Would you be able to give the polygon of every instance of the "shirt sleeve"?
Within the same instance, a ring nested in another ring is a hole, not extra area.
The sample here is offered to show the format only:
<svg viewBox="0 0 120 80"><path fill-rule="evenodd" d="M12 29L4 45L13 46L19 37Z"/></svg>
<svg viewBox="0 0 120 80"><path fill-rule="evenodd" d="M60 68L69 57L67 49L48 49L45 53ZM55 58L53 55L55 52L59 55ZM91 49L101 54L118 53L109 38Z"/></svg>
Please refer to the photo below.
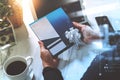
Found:
<svg viewBox="0 0 120 80"><path fill-rule="evenodd" d="M56 68L47 67L43 69L43 74L44 80L63 80L63 78L60 71Z"/></svg>
<svg viewBox="0 0 120 80"><path fill-rule="evenodd" d="M84 74L82 78L79 80L100 80L99 74L100 72L100 64L101 66L100 62L99 57L98 55L92 62L90 66L89 66L87 70Z"/></svg>

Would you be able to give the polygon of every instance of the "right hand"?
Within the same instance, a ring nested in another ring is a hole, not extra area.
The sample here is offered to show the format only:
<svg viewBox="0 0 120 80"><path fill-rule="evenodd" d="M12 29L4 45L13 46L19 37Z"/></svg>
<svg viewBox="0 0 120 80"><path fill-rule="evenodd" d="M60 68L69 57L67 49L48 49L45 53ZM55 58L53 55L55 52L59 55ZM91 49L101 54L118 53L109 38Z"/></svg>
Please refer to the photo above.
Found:
<svg viewBox="0 0 120 80"><path fill-rule="evenodd" d="M83 40L85 43L89 43L93 41L93 40L100 39L99 33L95 32L92 28L86 25L83 25L76 22L73 22L74 27L79 29L79 30L83 35Z"/></svg>

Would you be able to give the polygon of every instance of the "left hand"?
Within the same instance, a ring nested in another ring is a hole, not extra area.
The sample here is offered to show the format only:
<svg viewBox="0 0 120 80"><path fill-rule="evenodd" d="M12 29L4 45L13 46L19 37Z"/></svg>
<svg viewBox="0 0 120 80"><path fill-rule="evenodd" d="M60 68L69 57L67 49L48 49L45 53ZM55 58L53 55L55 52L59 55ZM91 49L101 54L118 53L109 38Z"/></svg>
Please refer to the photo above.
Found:
<svg viewBox="0 0 120 80"><path fill-rule="evenodd" d="M42 63L44 68L47 67L56 68L58 66L59 60L57 58L53 58L53 57L47 49L45 49L44 44L42 41L37 42L39 43L40 47L40 56L42 60Z"/></svg>

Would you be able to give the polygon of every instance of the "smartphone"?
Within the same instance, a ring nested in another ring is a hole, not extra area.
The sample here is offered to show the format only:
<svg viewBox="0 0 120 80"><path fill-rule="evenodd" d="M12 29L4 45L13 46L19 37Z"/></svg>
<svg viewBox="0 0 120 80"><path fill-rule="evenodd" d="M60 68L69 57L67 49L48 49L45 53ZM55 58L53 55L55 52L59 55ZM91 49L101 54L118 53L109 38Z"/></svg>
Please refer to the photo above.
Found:
<svg viewBox="0 0 120 80"><path fill-rule="evenodd" d="M95 18L95 19L99 27L100 26L106 24L108 24L109 28L108 26L109 29L109 32L114 32L113 26L112 25L107 16L98 16L96 17Z"/></svg>

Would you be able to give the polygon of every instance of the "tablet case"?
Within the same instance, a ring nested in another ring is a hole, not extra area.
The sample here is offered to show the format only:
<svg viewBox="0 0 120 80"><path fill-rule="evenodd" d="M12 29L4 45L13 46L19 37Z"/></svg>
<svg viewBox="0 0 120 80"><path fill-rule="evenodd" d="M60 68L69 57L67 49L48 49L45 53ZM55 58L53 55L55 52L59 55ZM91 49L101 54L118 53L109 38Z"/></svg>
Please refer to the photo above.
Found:
<svg viewBox="0 0 120 80"><path fill-rule="evenodd" d="M62 8L59 8L51 12L45 16L37 20L30 24L30 26L31 28L38 38L44 42L46 48L50 51L53 56L57 56L64 51L73 45L73 43L70 43L68 39L65 36L65 32L71 28L72 26L73 28L73 25L70 19L67 14L66 14Z"/></svg>

